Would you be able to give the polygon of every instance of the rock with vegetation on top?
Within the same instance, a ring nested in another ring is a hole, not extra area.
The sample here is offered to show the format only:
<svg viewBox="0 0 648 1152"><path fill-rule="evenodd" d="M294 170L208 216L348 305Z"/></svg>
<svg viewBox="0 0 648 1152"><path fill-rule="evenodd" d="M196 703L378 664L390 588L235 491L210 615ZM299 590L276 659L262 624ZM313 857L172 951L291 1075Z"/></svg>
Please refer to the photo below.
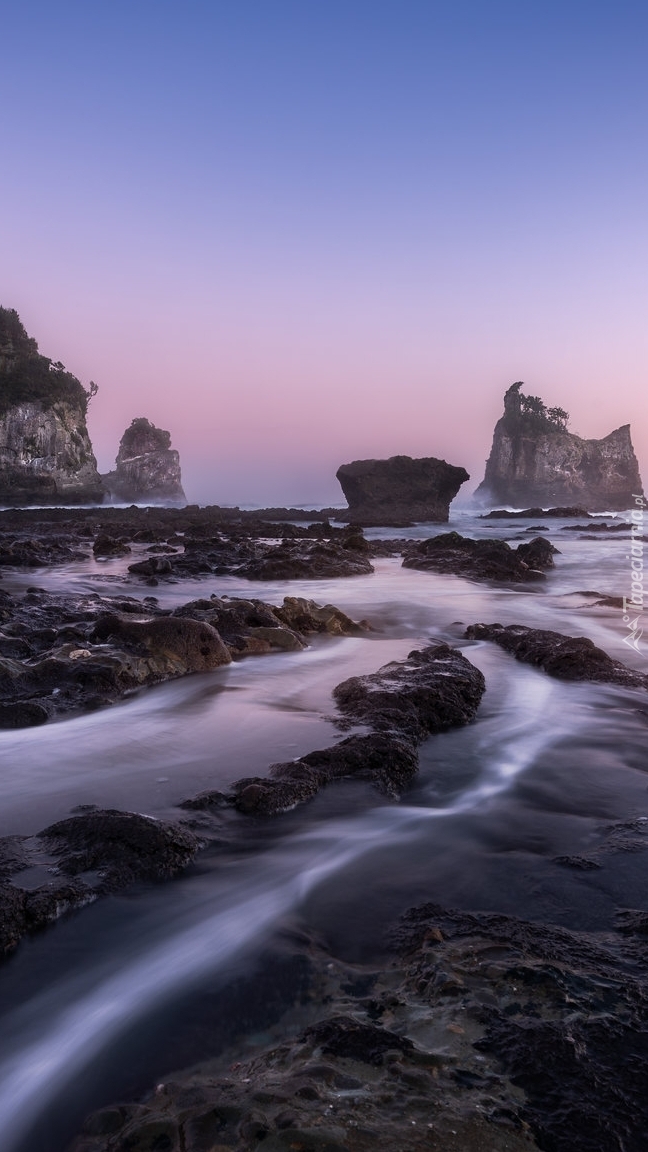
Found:
<svg viewBox="0 0 648 1152"><path fill-rule="evenodd" d="M101 503L104 494L86 425L87 403L97 389L92 383L87 392L77 378L60 363L40 354L35 340L28 335L16 311L0 307L0 502L13 505L91 503Z"/></svg>
<svg viewBox="0 0 648 1152"><path fill-rule="evenodd" d="M526 396L521 392L522 382L516 382L507 391L504 398L504 414L496 425L484 479L477 489L477 495L484 499L526 508L531 505L576 505L589 511L622 510L634 505L634 498L644 492L628 424L621 426L600 440L587 440L567 431L568 415L562 408L547 408L539 397Z"/></svg>

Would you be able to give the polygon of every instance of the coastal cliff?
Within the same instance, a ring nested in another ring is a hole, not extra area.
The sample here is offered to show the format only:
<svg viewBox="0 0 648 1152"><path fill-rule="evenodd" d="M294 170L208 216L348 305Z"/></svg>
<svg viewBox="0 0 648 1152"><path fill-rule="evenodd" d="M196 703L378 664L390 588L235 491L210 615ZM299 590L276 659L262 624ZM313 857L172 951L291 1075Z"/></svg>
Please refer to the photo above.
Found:
<svg viewBox="0 0 648 1152"><path fill-rule="evenodd" d="M116 501L186 504L186 497L182 487L179 453L170 447L170 433L153 425L148 419L141 417L133 420L122 436L114 470L101 477L111 498Z"/></svg>
<svg viewBox="0 0 648 1152"><path fill-rule="evenodd" d="M395 456L385 460L360 460L340 466L336 474L349 506L348 512L341 514L339 518L366 526L405 526L414 522L448 522L450 503L469 476L466 470L433 457L414 459L407 456Z"/></svg>
<svg viewBox="0 0 648 1152"><path fill-rule="evenodd" d="M516 382L507 391L504 398L504 413L496 425L484 479L476 491L477 496L492 502L522 507L533 505L578 505L591 511L623 510L633 504L633 497L643 492L637 459L632 444L629 424L621 426L602 439L587 440L567 431L568 414L559 408L547 409L539 398L525 396L521 391L522 382Z"/></svg>
<svg viewBox="0 0 648 1152"><path fill-rule="evenodd" d="M0 502L7 504L56 503L101 503L103 491L86 425L87 406L94 389L93 384L87 392L78 380L59 362L54 362L39 353L36 341L28 335L15 310L0 308Z"/></svg>

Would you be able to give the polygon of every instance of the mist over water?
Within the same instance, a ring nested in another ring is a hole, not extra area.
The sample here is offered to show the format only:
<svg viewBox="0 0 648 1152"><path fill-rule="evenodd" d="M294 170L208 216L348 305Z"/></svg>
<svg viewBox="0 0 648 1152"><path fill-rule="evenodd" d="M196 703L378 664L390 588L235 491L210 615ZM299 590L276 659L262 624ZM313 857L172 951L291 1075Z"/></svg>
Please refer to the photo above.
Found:
<svg viewBox="0 0 648 1152"><path fill-rule="evenodd" d="M351 960L380 951L384 930L408 905L427 899L458 907L491 909L581 927L606 927L617 904L646 906L640 861L615 858L600 872L577 873L558 868L553 857L597 846L611 822L648 816L648 771L645 764L647 702L641 692L561 682L516 662L491 644L464 641L465 626L478 621L529 624L591 638L612 655L643 669L644 654L626 648L620 610L588 607L583 590L622 595L627 546L621 538L574 541L556 525L549 535L562 551L546 581L522 588L499 588L400 568L399 560L377 561L375 575L343 580L254 585L232 577L180 583L156 589L161 604L170 606L211 593L259 597L278 604L286 593L336 604L376 628L366 639L318 639L307 652L261 657L141 693L113 708L30 730L0 733L2 834L34 832L78 804L93 803L178 819L178 802L208 787L215 788L339 739L330 690L349 675L368 672L435 638L457 644L486 675L487 690L475 724L430 739L421 749L420 775L399 804L388 801L363 783L340 782L297 810L257 826L248 840L206 855L180 880L99 903L24 944L5 967L0 985L0 1126L5 1152L33 1152L36 1130L39 1152L61 1152L88 1110L118 1095L135 1028L144 1034L174 1012L182 998L218 983L224 997L238 967L266 954L277 931L294 922L321 934ZM112 561L6 579L7 590L28 582L45 587L142 595L141 585L120 583L125 564ZM452 526L471 534L519 536L528 523L488 525L465 514ZM173 1069L173 1048L150 1053L151 1067Z"/></svg>

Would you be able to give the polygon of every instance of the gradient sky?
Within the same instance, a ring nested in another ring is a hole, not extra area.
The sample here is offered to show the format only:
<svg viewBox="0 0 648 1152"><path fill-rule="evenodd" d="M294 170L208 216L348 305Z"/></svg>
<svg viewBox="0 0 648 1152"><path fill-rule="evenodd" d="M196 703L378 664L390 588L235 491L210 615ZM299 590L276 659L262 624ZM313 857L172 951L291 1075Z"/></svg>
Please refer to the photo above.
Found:
<svg viewBox="0 0 648 1152"><path fill-rule="evenodd" d="M16 308L42 351L100 389L90 408L89 426L101 471L112 466L121 433L140 414L169 429L180 453L187 497L194 502L339 502L335 468L349 459L400 454L441 456L470 470L470 491L481 478L504 390L513 380L572 413L571 430L595 438L630 420L645 481L648 477L647 350L648 226L648 3L617 0L186 0L26 0L3 8L1 21L0 304Z"/></svg>

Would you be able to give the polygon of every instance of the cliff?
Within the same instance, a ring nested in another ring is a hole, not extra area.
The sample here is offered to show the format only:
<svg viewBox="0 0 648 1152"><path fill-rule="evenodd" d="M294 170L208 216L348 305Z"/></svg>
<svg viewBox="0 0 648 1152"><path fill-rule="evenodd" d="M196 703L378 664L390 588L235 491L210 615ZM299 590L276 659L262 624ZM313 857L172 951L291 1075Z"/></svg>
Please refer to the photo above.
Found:
<svg viewBox="0 0 648 1152"><path fill-rule="evenodd" d="M170 447L170 432L155 427L147 418L140 417L133 420L121 439L115 469L101 478L113 501L142 503L185 504L186 498L182 487L179 454Z"/></svg>
<svg viewBox="0 0 648 1152"><path fill-rule="evenodd" d="M510 387L504 397L504 414L496 424L491 451L483 480L475 494L485 500L520 507L535 505L547 506L576 504L591 511L623 510L634 504L633 496L644 492L628 425L621 426L602 439L587 440L567 431L567 414L561 409L546 409L540 398L523 396L519 382Z"/></svg>
<svg viewBox="0 0 648 1152"><path fill-rule="evenodd" d="M87 406L94 386L87 392L76 377L69 373L60 362L54 362L39 353L36 341L28 336L15 310L0 308L0 503L21 505L35 503L101 503L103 491L86 425Z"/></svg>
<svg viewBox="0 0 648 1152"><path fill-rule="evenodd" d="M340 466L336 474L349 506L348 512L343 514L339 518L367 526L405 526L413 522L447 522L449 517L449 504L469 476L465 470L433 457L414 459L407 456L395 456L385 460L361 460Z"/></svg>

